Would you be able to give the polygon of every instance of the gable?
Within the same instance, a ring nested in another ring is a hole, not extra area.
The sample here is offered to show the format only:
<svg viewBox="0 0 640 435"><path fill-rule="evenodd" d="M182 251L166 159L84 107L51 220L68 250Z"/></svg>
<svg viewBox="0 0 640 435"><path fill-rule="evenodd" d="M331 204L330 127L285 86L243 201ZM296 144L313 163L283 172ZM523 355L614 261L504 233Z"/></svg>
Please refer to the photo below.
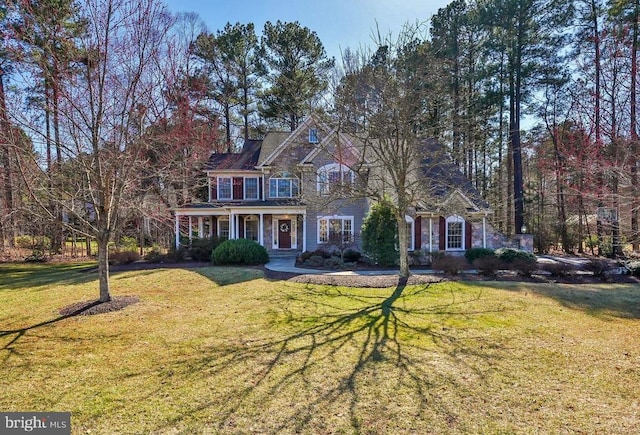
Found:
<svg viewBox="0 0 640 435"><path fill-rule="evenodd" d="M432 195L439 203L441 208L457 206L462 211L476 211L489 209L489 205L482 197L478 191L453 162L443 146L434 139L428 139L423 143L422 150L423 159L421 163L421 170L425 183Z"/></svg>
<svg viewBox="0 0 640 435"><path fill-rule="evenodd" d="M273 165L278 163L288 165L301 163L305 156L309 154L319 143L310 140L309 130L314 128L317 133L315 138L320 142L330 133L330 129L323 123L318 120L313 116L309 116L303 120L297 129L290 133L282 132L269 132L264 140L263 150L261 153L258 164L260 167Z"/></svg>
<svg viewBox="0 0 640 435"><path fill-rule="evenodd" d="M356 144L360 142L355 137L339 132L335 128L315 147L302 159L301 163L312 163L317 168L329 163L339 163L353 169L361 162L360 150Z"/></svg>

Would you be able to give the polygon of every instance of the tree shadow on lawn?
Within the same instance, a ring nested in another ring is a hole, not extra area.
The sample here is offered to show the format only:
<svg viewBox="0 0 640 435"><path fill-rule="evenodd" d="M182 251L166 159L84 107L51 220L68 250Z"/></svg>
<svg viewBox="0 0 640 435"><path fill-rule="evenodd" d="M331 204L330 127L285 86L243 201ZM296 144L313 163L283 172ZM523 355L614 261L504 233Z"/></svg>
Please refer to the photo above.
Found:
<svg viewBox="0 0 640 435"><path fill-rule="evenodd" d="M206 267L191 269L193 271L217 284L219 286L223 286L242 283L262 278L264 278L264 273L260 268L250 267L251 266L242 267L209 266L211 267Z"/></svg>
<svg viewBox="0 0 640 435"><path fill-rule="evenodd" d="M14 346L27 332L56 323L69 318L77 316L100 314L120 310L139 301L138 297L132 296L113 296L109 302L101 302L99 299L75 303L60 310L60 316L49 320L21 328L17 328L9 330L0 330L0 339L12 336L0 349L0 351L8 351L2 360L1 365L15 352Z"/></svg>
<svg viewBox="0 0 640 435"><path fill-rule="evenodd" d="M356 432L371 430L372 418L386 419L398 417L394 415L370 415L369 395L393 396L396 392L384 389L388 382L397 383L404 394L412 396L407 403L412 409L411 418L424 418L426 413L434 413L445 426L455 427L458 421L456 401L440 398L444 389L462 395L470 382L480 384L505 350L503 342L475 329L463 320L505 312L502 303L477 303L482 293L459 295L452 286L446 303L440 295L434 304L416 305L414 297L426 302L432 284L407 287L406 280L400 280L387 298L345 288L331 289L321 286L292 287L298 291L289 291L286 284L279 294L271 297L268 303L283 311L274 314L273 325L285 325L289 334L269 340L244 338L223 348L213 346L196 358L175 363L177 371L188 369L183 376L233 380L234 386L225 389L223 395L184 411L174 424L214 408L217 416L213 430L230 430L243 419L257 418L255 431L329 431L336 429L329 421L326 428L318 426L318 415L334 416L333 408L344 405L349 427ZM460 319L457 327L447 327L447 320ZM384 378L380 386L375 375L379 370ZM292 395L291 400L280 403L288 392ZM251 414L251 406L258 406L257 416ZM332 423L345 425L344 418ZM270 415L276 410L281 416ZM260 422L270 418L276 421Z"/></svg>
<svg viewBox="0 0 640 435"><path fill-rule="evenodd" d="M46 290L46 287L52 285L68 285L83 284L95 280L97 275L93 273L87 273L93 269L93 264L25 264L4 264L0 265L0 293L4 290L16 290L31 289Z"/></svg>
<svg viewBox="0 0 640 435"><path fill-rule="evenodd" d="M522 284L512 284L507 286L500 286L506 290L537 294L556 300L564 306L571 309L579 310L596 317L611 317L640 319L640 287L636 284L595 284L591 285L583 284L536 284L532 285ZM495 283L476 283L480 285L487 285L493 287Z"/></svg>

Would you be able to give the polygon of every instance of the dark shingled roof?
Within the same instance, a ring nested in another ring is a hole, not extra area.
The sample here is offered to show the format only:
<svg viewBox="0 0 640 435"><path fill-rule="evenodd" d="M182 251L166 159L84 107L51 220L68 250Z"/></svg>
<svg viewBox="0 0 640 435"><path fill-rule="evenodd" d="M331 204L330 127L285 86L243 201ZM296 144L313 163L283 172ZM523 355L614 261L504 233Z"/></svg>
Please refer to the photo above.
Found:
<svg viewBox="0 0 640 435"><path fill-rule="evenodd" d="M262 140L246 140L242 150L240 153L213 153L210 157L206 167L207 170L253 170L257 164L260 153L262 142Z"/></svg>
<svg viewBox="0 0 640 435"><path fill-rule="evenodd" d="M454 163L447 152L445 147L436 140L432 138L425 141L422 147L422 153L424 157L422 161L422 171L424 175L429 181L431 193L435 196L446 200L448 196L456 190L461 192L477 207L481 209L485 209L489 208L489 204L483 199L480 193L464 175Z"/></svg>

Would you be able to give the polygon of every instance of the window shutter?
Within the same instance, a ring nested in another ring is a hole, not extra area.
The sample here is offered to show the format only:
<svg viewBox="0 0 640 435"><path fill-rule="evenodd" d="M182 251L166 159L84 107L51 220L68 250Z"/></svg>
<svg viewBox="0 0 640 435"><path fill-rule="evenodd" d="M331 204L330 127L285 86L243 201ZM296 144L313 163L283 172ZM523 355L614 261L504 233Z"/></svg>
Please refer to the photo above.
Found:
<svg viewBox="0 0 640 435"><path fill-rule="evenodd" d="M414 249L417 250L421 249L421 217L416 217L415 221L414 222Z"/></svg>
<svg viewBox="0 0 640 435"><path fill-rule="evenodd" d="M472 225L469 221L465 221L465 249L470 249L472 246Z"/></svg>
<svg viewBox="0 0 640 435"><path fill-rule="evenodd" d="M211 181L211 199L213 200L217 200L217 178L213 177Z"/></svg>
<svg viewBox="0 0 640 435"><path fill-rule="evenodd" d="M232 196L234 200L239 200L243 199L243 178L241 177L234 177L233 180L233 192Z"/></svg>
<svg viewBox="0 0 640 435"><path fill-rule="evenodd" d="M445 246L446 236L446 222L445 218L441 216L439 219L439 250L445 250L446 244Z"/></svg>

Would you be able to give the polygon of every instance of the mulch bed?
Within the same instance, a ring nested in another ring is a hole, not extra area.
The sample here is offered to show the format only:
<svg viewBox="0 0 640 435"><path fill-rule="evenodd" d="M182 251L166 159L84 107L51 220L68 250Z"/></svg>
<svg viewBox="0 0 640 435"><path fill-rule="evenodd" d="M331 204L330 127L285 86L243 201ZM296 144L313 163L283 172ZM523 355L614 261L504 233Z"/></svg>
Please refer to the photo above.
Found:
<svg viewBox="0 0 640 435"><path fill-rule="evenodd" d="M72 304L59 310L60 315L65 317L80 316L87 316L117 311L121 310L128 306L139 302L139 298L136 296L114 296L107 302L101 302L98 300L85 301Z"/></svg>

